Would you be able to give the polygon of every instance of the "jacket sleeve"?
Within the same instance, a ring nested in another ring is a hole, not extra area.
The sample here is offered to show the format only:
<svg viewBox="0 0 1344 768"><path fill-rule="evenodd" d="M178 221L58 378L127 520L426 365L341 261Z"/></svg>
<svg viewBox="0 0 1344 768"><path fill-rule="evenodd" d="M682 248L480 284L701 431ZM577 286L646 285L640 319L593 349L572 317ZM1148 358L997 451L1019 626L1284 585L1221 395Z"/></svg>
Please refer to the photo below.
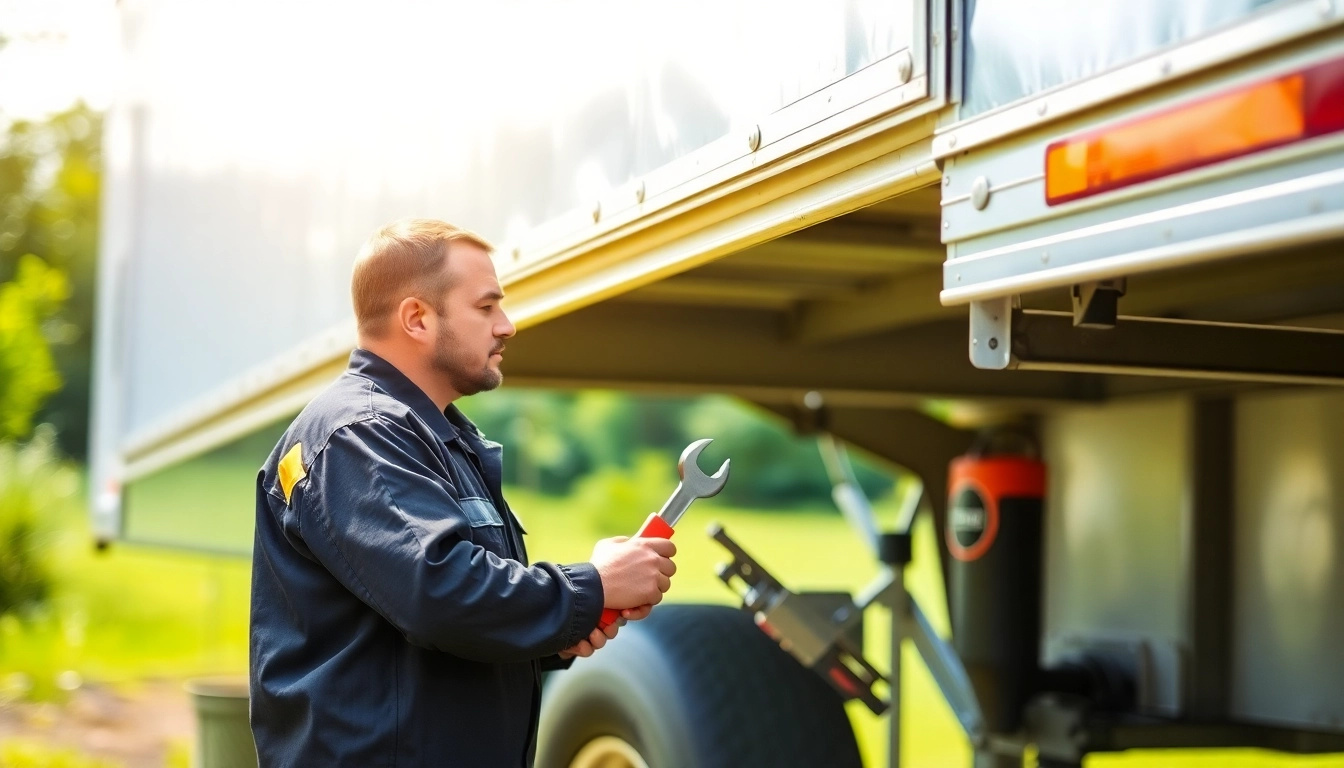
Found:
<svg viewBox="0 0 1344 768"><path fill-rule="evenodd" d="M545 657L540 660L540 671L545 672L569 670L573 663L574 658L562 659L557 655Z"/></svg>
<svg viewBox="0 0 1344 768"><path fill-rule="evenodd" d="M585 638L596 626L605 600L599 576L592 564L562 565L539 563L530 566L498 556L470 540L470 522L437 467L439 460L424 439L405 427L377 418L341 428L312 462L304 494L299 498L302 534L312 553L343 585L396 627L411 643L481 662L525 661L551 656Z"/></svg>

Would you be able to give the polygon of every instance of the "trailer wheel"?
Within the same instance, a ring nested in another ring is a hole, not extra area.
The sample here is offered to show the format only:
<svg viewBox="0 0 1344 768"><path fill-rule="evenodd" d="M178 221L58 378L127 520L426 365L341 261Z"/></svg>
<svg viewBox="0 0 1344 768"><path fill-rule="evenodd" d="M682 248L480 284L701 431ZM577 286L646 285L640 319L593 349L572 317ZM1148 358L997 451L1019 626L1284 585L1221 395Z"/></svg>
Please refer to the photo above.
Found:
<svg viewBox="0 0 1344 768"><path fill-rule="evenodd" d="M857 744L840 698L826 683L779 648L739 609L704 605L670 605L657 607L648 619L625 626L618 637L591 658L577 660L569 671L553 673L546 682L538 740L538 768L739 768L794 766L862 767Z"/></svg>

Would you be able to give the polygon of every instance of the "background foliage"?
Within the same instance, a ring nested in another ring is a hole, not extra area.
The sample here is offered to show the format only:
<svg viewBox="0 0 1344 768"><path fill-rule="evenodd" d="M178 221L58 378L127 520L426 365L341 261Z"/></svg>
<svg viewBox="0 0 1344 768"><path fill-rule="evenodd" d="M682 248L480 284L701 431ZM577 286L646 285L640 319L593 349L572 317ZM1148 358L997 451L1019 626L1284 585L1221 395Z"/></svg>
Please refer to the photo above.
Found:
<svg viewBox="0 0 1344 768"><path fill-rule="evenodd" d="M505 482L556 496L577 492L596 503L601 494L595 488L606 487L616 496L630 501L638 489L648 488L655 512L676 482L675 459L690 441L706 437L715 439L703 454L702 465L710 469L730 457L733 461L731 481L721 494L726 502L742 508L785 510L830 504L830 485L813 440L796 436L779 420L727 397L656 397L597 390L562 392L508 389L462 401L461 406L488 437L505 445ZM869 496L884 496L892 487L891 468L880 468L859 458L856 474Z"/></svg>
<svg viewBox="0 0 1344 768"><path fill-rule="evenodd" d="M91 333L98 195L99 119L90 110L80 106L41 122L10 122L0 143L0 615L31 617L40 614L53 588L49 546L56 529L53 513L54 500L72 493L75 471L60 454L61 449L82 456L86 444L89 355Z"/></svg>
<svg viewBox="0 0 1344 768"><path fill-rule="evenodd" d="M43 398L51 397L34 412L36 420L55 425L60 447L67 455L82 458L87 448L89 383L95 286L100 177L101 117L81 104L43 121L16 121L9 124L0 140L0 284L18 282L31 309L43 311L36 319L63 387L43 389ZM20 348L0 347L0 391L20 387L7 377L28 367L18 362L35 356L32 334L24 331ZM0 400L0 413L9 422L11 402ZM0 325L0 344L4 344L5 327ZM0 323L9 323L9 315L0 314ZM24 435L5 434L13 439Z"/></svg>

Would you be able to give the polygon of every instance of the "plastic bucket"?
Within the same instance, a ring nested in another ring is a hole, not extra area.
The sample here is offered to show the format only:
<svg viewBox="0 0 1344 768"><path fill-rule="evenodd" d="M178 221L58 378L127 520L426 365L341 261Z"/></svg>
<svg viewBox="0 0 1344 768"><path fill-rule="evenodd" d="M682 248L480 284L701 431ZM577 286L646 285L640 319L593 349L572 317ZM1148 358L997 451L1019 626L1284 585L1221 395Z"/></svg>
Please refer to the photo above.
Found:
<svg viewBox="0 0 1344 768"><path fill-rule="evenodd" d="M249 721L249 698L248 683L245 677L196 678L187 682L185 688L192 697L197 717L197 732L192 755L191 768L258 768L258 758Z"/></svg>

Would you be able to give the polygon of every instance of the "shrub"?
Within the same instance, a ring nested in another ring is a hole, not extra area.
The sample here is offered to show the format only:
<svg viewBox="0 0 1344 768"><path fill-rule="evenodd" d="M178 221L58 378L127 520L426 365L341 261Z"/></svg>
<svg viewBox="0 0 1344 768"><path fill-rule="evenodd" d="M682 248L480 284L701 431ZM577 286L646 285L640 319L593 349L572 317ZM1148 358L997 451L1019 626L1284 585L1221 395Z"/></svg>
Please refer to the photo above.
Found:
<svg viewBox="0 0 1344 768"><path fill-rule="evenodd" d="M63 385L50 346L45 326L61 307L70 292L66 276L61 270L48 266L39 258L30 254L19 259L17 272L13 280L0 285L0 440L14 440L27 438L34 416L49 396L58 391Z"/></svg>
<svg viewBox="0 0 1344 768"><path fill-rule="evenodd" d="M46 557L47 547L55 529L50 518L58 512L60 503L74 492L76 482L75 473L56 458L55 431L48 424L37 427L28 443L0 442L0 615L27 612L43 604L50 595L52 573Z"/></svg>
<svg viewBox="0 0 1344 768"><path fill-rule="evenodd" d="M664 453L653 451L637 453L630 468L610 465L601 467L579 480L575 491L573 506L578 508L588 524L603 536L633 535L650 513L657 512L675 489L679 480L674 457L670 460Z"/></svg>

